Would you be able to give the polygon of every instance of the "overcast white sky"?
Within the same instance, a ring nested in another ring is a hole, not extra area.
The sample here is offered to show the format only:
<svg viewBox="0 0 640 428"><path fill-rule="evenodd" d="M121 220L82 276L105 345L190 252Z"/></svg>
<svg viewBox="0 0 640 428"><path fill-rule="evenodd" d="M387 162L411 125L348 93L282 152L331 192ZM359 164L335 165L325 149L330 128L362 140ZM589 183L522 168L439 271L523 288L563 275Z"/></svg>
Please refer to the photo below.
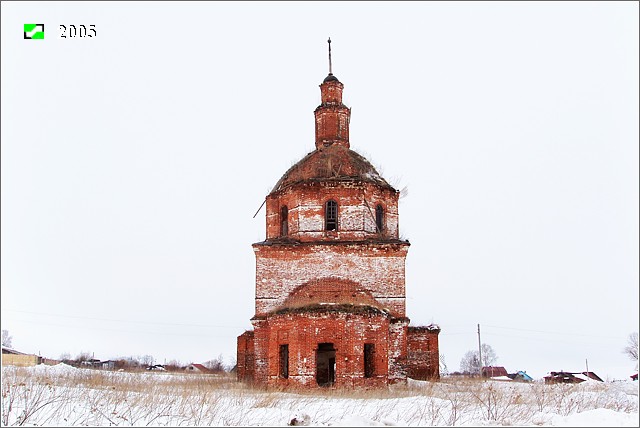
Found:
<svg viewBox="0 0 640 428"><path fill-rule="evenodd" d="M412 243L406 263L407 314L415 325L440 324L440 347L450 371L457 370L464 353L478 348L477 325L508 371L524 370L538 378L553 370L593 370L602 377L628 378L635 366L622 352L630 332L638 331L639 249L639 91L638 2L469 2L246 3L188 2L2 2L1 75L1 325L13 335L13 348L53 358L88 351L100 359L150 354L158 361L203 362L223 354L228 362L235 357L236 337L249 327L254 311L255 261L251 244L265 238L264 210L252 217L280 176L314 147L314 110L320 102L319 85L327 74L327 37L332 37L333 72L344 84L344 102L352 108L351 143L397 188L409 188L400 205L400 233ZM59 24L96 25L96 38L59 39ZM45 40L23 40L23 23L45 23Z"/></svg>

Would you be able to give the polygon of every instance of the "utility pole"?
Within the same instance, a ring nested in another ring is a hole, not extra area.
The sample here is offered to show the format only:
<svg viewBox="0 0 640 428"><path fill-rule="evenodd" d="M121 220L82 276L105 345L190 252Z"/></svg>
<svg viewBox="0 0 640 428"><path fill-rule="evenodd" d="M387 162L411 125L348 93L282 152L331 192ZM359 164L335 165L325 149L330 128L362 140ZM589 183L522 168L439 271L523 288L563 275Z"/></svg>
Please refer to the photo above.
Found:
<svg viewBox="0 0 640 428"><path fill-rule="evenodd" d="M480 328L480 324L477 325L478 329L478 335L479 355L479 373L482 378L482 352L481 345Z"/></svg>

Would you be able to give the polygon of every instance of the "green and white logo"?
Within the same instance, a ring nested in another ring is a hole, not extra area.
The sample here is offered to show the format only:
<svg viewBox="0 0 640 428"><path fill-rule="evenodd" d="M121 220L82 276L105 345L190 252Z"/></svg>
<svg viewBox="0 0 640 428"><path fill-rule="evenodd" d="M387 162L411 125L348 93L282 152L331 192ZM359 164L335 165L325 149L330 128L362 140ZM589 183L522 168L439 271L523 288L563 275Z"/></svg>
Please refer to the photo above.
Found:
<svg viewBox="0 0 640 428"><path fill-rule="evenodd" d="M44 39L44 24L24 24L24 39Z"/></svg>

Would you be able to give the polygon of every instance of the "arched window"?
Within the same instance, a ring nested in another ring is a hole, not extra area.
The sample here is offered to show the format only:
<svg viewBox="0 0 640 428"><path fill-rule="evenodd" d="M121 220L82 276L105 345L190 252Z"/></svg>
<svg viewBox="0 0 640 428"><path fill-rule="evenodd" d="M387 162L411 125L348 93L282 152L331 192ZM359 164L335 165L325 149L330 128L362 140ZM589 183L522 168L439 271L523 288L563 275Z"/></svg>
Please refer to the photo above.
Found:
<svg viewBox="0 0 640 428"><path fill-rule="evenodd" d="M281 236L287 236L288 234L288 210L287 206L283 206L281 209L280 222L281 220L281 228L280 232Z"/></svg>
<svg viewBox="0 0 640 428"><path fill-rule="evenodd" d="M329 231L333 231L337 230L338 222L338 217L337 202L332 200L328 200L325 205L325 230Z"/></svg>
<svg viewBox="0 0 640 428"><path fill-rule="evenodd" d="M376 223L377 232L379 233L383 233L384 219L384 210L382 206L377 204L376 209L376 213L375 217Z"/></svg>

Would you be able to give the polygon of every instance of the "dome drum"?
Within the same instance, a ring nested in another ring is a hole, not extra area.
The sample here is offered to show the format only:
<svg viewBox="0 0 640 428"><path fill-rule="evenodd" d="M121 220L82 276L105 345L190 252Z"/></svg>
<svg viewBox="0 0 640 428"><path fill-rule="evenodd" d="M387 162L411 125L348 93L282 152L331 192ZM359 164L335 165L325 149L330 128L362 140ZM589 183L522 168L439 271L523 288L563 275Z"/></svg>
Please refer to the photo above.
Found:
<svg viewBox="0 0 640 428"><path fill-rule="evenodd" d="M399 194L394 190L379 187L370 182L352 181L333 181L316 180L302 182L269 195L266 202L266 218L267 240L285 238L302 241L325 240L394 240L398 240L398 214L397 205ZM336 208L335 226L332 228L327 225L327 205L328 201L334 201Z"/></svg>

